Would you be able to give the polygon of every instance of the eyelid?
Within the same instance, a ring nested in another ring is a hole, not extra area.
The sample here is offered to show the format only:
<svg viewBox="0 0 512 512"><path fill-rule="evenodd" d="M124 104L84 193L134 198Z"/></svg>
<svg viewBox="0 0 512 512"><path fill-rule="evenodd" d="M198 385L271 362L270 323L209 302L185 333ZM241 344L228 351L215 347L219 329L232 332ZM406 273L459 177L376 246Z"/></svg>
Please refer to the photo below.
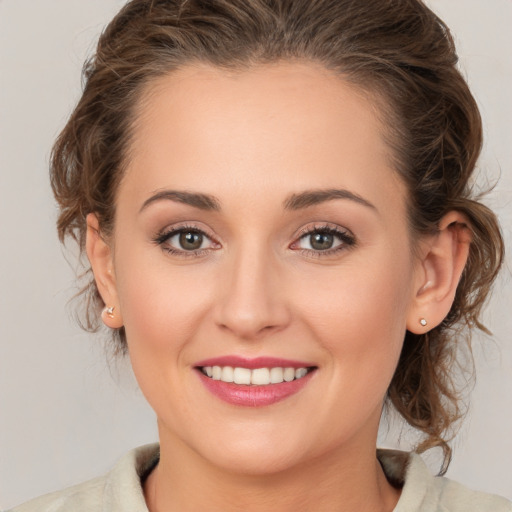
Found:
<svg viewBox="0 0 512 512"><path fill-rule="evenodd" d="M189 222L185 222L169 226L159 231L153 236L152 241L168 253L185 257L190 256L197 256L206 254L212 250L216 250L222 246L215 236L211 234L208 230ZM195 232L200 234L206 238L211 242L211 247L188 251L186 250L171 246L164 246L172 237L184 232Z"/></svg>
<svg viewBox="0 0 512 512"><path fill-rule="evenodd" d="M159 231L153 236L152 241L168 253L184 257L191 256L201 256L221 248L221 244L215 235L211 234L210 230L198 226L197 224L189 222L184 222L169 226ZM289 246L290 249L302 252L317 257L328 256L356 245L356 238L349 229L329 222L316 223L310 224L300 229L294 237L294 241ZM165 246L166 242L175 235L188 231L199 233L210 241L210 247L190 251L171 246ZM305 237L319 232L329 233L338 238L339 244L329 249L320 250L301 248L296 245Z"/></svg>
<svg viewBox="0 0 512 512"><path fill-rule="evenodd" d="M357 241L356 238L350 230L341 226L327 222L315 223L301 228L294 238L294 240L290 246L292 250L302 251L310 254L316 257L327 256L352 247L356 245ZM332 248L324 250L320 250L306 249L295 246L305 237L319 232L327 232L337 237L341 242L340 244Z"/></svg>

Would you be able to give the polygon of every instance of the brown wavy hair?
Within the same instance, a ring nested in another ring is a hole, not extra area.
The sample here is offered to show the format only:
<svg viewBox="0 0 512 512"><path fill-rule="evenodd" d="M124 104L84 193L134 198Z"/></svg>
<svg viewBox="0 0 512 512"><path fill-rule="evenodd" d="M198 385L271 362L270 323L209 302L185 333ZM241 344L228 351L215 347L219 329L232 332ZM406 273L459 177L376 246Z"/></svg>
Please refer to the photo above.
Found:
<svg viewBox="0 0 512 512"><path fill-rule="evenodd" d="M86 230L86 214L96 212L104 235L111 233L115 217L116 192L129 156L130 139L142 93L153 80L193 61L236 70L285 59L319 63L352 83L377 104L395 160L395 168L409 189L409 218L412 236L435 232L440 220L450 209L462 212L469 220L473 235L469 258L457 290L453 306L442 324L419 336L407 331L400 360L388 391L388 400L409 424L426 434L417 451L440 445L445 452L441 474L447 469L452 451L447 442L462 410L452 371L459 345L469 338L470 327L484 329L478 317L503 258L503 242L495 215L472 196L470 180L482 145L482 128L478 107L458 69L454 42L446 25L419 0L132 0L116 15L100 37L95 55L84 65L83 94L53 149L51 161L51 184L60 209L58 231L62 241L69 235L77 241L83 256ZM102 302L89 267L85 273L83 325L90 330L97 330ZM119 351L126 352L125 334L123 329L113 332Z"/></svg>

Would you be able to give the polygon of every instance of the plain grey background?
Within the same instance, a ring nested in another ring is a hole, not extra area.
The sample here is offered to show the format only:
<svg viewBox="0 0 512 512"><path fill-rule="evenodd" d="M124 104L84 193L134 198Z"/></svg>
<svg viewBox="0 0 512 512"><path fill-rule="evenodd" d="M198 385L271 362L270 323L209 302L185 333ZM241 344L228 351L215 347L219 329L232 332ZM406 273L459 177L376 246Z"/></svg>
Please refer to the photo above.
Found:
<svg viewBox="0 0 512 512"><path fill-rule="evenodd" d="M122 0L0 0L0 409L0 510L36 496L104 473L128 449L157 439L154 415L142 397L125 362L109 363L104 354L100 337L83 333L73 321L67 302L74 292L74 271L65 258L74 263L73 255L62 251L54 230L56 211L47 178L47 164L50 148L79 94L81 64L92 50L99 32L122 4ZM493 181L501 175L499 184L486 201L499 213L509 250L508 261L485 315L494 337L477 336L474 341L478 375L470 415L454 443L455 457L447 475L477 489L498 493L512 499L512 341L512 295L510 270L512 261L512 123L511 0L430 0L430 4L452 28L458 44L461 66L480 105L484 121L486 144L480 166ZM380 444L396 447L401 427L395 423L382 429ZM407 434L399 446L407 448Z"/></svg>

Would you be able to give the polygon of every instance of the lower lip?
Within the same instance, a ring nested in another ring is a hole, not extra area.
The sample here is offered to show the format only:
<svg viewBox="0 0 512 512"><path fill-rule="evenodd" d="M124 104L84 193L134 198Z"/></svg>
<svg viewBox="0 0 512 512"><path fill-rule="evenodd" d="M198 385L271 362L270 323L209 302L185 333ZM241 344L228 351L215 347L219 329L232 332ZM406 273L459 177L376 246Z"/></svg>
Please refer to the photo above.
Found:
<svg viewBox="0 0 512 512"><path fill-rule="evenodd" d="M267 406L286 399L300 391L309 381L314 371L310 371L305 377L288 382L283 382L278 384L260 385L239 385L232 383L228 383L208 377L198 370L201 381L204 385L211 393L225 402L233 405L249 407L260 407Z"/></svg>

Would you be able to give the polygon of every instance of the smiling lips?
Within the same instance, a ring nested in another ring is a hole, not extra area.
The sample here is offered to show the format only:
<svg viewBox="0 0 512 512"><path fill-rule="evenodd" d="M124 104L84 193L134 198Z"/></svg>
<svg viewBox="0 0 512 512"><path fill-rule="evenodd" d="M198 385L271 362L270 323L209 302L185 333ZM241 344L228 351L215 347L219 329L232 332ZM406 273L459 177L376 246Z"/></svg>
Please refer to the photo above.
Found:
<svg viewBox="0 0 512 512"><path fill-rule="evenodd" d="M195 366L201 379L207 389L213 394L224 401L234 405L254 407L269 405L287 398L296 393L306 385L316 367L306 363L272 358L258 358L249 360L233 356L204 361Z"/></svg>

